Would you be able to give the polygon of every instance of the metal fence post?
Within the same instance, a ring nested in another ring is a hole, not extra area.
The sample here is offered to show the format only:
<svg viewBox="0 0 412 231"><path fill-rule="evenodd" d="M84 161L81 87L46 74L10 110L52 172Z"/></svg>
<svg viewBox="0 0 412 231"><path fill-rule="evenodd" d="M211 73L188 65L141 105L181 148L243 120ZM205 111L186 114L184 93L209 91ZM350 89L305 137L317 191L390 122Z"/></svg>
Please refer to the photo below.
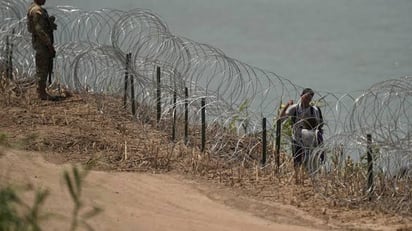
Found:
<svg viewBox="0 0 412 231"><path fill-rule="evenodd" d="M173 117L172 134L172 141L175 141L176 135L176 110L177 94L175 89L173 96Z"/></svg>
<svg viewBox="0 0 412 231"><path fill-rule="evenodd" d="M159 66L157 68L156 74L157 72L157 123L159 123L161 116L161 70Z"/></svg>
<svg viewBox="0 0 412 231"><path fill-rule="evenodd" d="M201 101L201 113L202 127L201 148L201 152L204 152L205 148L206 140L206 112L205 108L206 102L205 98L202 98Z"/></svg>
<svg viewBox="0 0 412 231"><path fill-rule="evenodd" d="M124 86L124 90L123 105L125 109L127 106L127 97L128 83L129 79L128 81L129 71L129 54L126 54L126 60L125 73Z"/></svg>
<svg viewBox="0 0 412 231"><path fill-rule="evenodd" d="M263 118L262 123L262 157L261 164L264 165L266 164L267 148L267 140L266 121L267 123L266 118Z"/></svg>
<svg viewBox="0 0 412 231"><path fill-rule="evenodd" d="M372 146L372 136L371 134L367 134L367 153L368 171L368 194L369 200L372 200L373 187L373 162L372 151L373 153Z"/></svg>
<svg viewBox="0 0 412 231"><path fill-rule="evenodd" d="M184 123L185 121L184 136L184 142L186 146L188 143L188 122L189 124L188 119L188 89L189 88L185 87L185 104L184 102L185 108L185 114L184 114L185 119Z"/></svg>
<svg viewBox="0 0 412 231"><path fill-rule="evenodd" d="M279 119L277 119L276 124L276 135L275 139L276 157L276 161L277 169L279 172L280 164L280 150L281 132L281 127L282 121Z"/></svg>
<svg viewBox="0 0 412 231"><path fill-rule="evenodd" d="M135 92L134 79L134 75L132 74L130 75L131 87L130 85L131 91L131 100L132 112L133 116L136 116L136 107ZM129 64L130 66L131 54L131 53L129 53Z"/></svg>
<svg viewBox="0 0 412 231"><path fill-rule="evenodd" d="M13 42L10 43L9 58L9 63L8 76L10 80L13 80ZM13 29L12 32L13 36L15 33L15 29Z"/></svg>

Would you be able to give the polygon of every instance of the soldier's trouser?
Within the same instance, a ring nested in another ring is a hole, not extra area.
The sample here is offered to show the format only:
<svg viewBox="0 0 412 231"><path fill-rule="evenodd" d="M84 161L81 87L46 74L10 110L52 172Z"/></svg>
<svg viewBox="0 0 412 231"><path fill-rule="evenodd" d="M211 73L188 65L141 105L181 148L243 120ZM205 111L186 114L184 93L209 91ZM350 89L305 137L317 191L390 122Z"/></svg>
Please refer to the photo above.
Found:
<svg viewBox="0 0 412 231"><path fill-rule="evenodd" d="M37 90L39 94L39 96L42 96L47 95L46 90L47 79L49 71L49 67L52 61L52 60L49 53L47 49L37 49L36 52L35 56L36 68L36 76L38 84L38 88Z"/></svg>

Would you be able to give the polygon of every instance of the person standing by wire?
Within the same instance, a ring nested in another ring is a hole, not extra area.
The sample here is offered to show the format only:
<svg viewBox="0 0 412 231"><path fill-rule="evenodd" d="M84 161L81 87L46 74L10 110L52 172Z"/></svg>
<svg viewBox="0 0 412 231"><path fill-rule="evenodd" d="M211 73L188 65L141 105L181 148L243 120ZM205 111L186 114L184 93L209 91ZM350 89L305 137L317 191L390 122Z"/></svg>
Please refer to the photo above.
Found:
<svg viewBox="0 0 412 231"><path fill-rule="evenodd" d="M46 90L47 84L47 76L53 70L50 70L53 64L53 58L55 57L56 53L54 45L53 31L57 29L57 26L54 21L54 16L50 17L46 9L42 7L45 4L46 0L34 0L28 9L27 16L27 26L28 30L32 35L32 45L35 52L36 74L37 85L37 89L38 97L42 100L50 100L54 101L59 99L58 97L54 96L48 94Z"/></svg>
<svg viewBox="0 0 412 231"><path fill-rule="evenodd" d="M284 119L290 117L292 121L292 152L294 164L295 176L295 182L298 184L303 183L304 175L303 166L308 160L311 149L323 142L322 126L324 122L320 108L310 105L315 92L310 88L306 88L301 92L299 103L294 104L293 100L289 100L280 113L280 119ZM324 158L322 153L320 159Z"/></svg>

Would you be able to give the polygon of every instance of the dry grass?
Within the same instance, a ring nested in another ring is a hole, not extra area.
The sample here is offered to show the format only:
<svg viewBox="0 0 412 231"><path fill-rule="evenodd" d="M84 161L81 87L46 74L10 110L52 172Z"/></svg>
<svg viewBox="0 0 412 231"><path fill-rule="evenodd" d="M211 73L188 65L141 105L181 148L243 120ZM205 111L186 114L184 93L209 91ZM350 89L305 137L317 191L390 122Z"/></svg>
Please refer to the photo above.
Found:
<svg viewBox="0 0 412 231"><path fill-rule="evenodd" d="M206 180L231 187L243 194L263 200L274 201L295 206L327 222L333 220L340 221L342 226L349 221L363 223L362 219L372 219L387 218L383 221L395 225L404 224L405 228L399 230L407 230L411 213L410 209L400 216L381 209L376 211L375 208L385 208L367 201L358 200L354 203L350 201L344 204L340 198L348 198L358 194L363 197L361 181L364 177L361 172L354 169L343 172L328 173L324 178L311 181L308 177L303 185L294 185L292 161L288 155L281 154L281 168L277 169L274 164L273 151L269 149L268 165L262 167L257 156L261 153L260 141L253 137L240 138L229 133L211 132L207 137L219 137L224 140L226 145L214 153L203 153L199 151L200 137L192 134L199 134L197 127L191 127L191 141L189 146L184 145L182 134L178 132L178 140L171 142L171 129L166 120L162 125L157 125L152 117L146 115L144 121L135 119L122 107L122 99L108 96L85 94L74 94L69 98L60 102L39 101L35 96L33 84L12 89L2 82L0 102L2 109L0 113L1 118L0 133L6 135L8 145L24 149L42 152L47 160L57 163L80 163L92 169L118 171L148 171L156 173L174 171L199 179ZM226 153L233 153L233 143L242 145L244 151L227 159ZM313 186L324 185L317 192ZM392 200L380 200L384 203L391 203ZM18 95L15 89L20 89Z"/></svg>

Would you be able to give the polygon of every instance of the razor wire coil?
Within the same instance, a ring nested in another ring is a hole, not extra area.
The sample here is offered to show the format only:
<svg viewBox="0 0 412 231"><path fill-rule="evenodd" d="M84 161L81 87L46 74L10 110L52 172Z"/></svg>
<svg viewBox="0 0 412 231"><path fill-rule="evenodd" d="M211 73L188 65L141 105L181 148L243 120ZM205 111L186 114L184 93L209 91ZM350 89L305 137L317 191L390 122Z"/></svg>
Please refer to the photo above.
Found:
<svg viewBox="0 0 412 231"><path fill-rule="evenodd" d="M49 13L55 16L58 27L54 35L57 54L55 61L55 73L57 81L71 89L100 93L122 95L127 54L131 53L130 75L135 78L136 98L140 105L156 105L156 68L161 66L162 119L166 120L175 108L182 113L186 100L191 110L190 119L191 123L199 123L201 99L207 99L208 128L208 152L221 156L231 162L242 161L251 162L256 160L257 143L248 143L247 139L252 135L260 133L262 129L261 118L268 118L269 133L273 135L279 107L289 99L297 99L302 88L286 78L227 56L224 52L210 45L198 43L187 38L172 34L159 16L147 9L133 9L129 11L110 9L87 11L68 6L48 8ZM402 201L407 193L392 185L403 184L410 188L411 148L412 115L411 110L412 81L409 76L377 83L357 96L353 93L338 94L319 90L314 101L321 109L326 122L324 143L315 149L308 164L313 173L314 187L328 199L339 194L340 200L357 201L366 199L364 184L348 184L348 180L366 181L366 176L362 173L367 144L365 135L372 134L375 165L375 193L378 199L389 193ZM16 78L31 79L35 72L34 55L31 46L31 36L26 29L26 11L29 4L26 0L0 0L0 51L10 48L7 40L13 43L13 74ZM0 72L3 72L8 63L5 51L0 57ZM235 141L225 135L228 129L239 136ZM322 152L326 155L325 164L319 166L319 156ZM173 94L177 95L176 105L171 105ZM290 139L283 138L283 143L290 146ZM189 88L189 98L185 98L185 88ZM282 137L289 136L286 128ZM402 204L410 209L410 202Z"/></svg>

